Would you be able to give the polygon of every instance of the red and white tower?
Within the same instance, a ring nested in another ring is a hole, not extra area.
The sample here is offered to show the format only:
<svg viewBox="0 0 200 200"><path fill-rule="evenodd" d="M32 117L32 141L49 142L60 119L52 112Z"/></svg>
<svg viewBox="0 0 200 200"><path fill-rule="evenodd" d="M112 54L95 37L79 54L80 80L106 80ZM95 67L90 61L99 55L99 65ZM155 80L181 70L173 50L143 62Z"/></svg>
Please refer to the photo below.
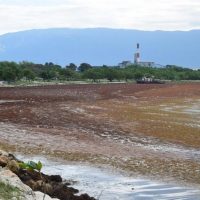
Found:
<svg viewBox="0 0 200 200"><path fill-rule="evenodd" d="M137 64L140 62L140 45L141 44L137 43L137 49L135 54L134 55L134 63Z"/></svg>

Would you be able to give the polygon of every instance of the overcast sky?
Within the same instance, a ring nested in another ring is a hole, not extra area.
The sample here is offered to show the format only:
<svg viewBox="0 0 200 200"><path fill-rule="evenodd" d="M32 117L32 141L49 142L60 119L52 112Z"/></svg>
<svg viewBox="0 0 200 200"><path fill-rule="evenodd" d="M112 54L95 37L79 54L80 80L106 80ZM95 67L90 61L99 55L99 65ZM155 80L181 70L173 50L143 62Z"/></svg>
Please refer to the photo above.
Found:
<svg viewBox="0 0 200 200"><path fill-rule="evenodd" d="M0 34L16 31L39 28L67 27L74 28L99 27L136 29L145 30L183 30L200 29L200 0L0 0Z"/></svg>

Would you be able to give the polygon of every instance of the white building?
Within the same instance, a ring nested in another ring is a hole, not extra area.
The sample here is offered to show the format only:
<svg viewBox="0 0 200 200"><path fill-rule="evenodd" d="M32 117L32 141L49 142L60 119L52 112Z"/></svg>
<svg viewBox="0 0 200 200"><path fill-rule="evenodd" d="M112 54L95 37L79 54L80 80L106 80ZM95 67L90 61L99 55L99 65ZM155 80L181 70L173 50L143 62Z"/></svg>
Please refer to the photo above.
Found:
<svg viewBox="0 0 200 200"><path fill-rule="evenodd" d="M155 65L155 63L153 62L145 61L141 61L140 54L140 45L141 44L137 43L137 49L135 54L134 55L134 64L139 65L145 67L154 67Z"/></svg>
<svg viewBox="0 0 200 200"><path fill-rule="evenodd" d="M129 66L133 64L131 61L123 61L123 62L118 64L118 65L120 68L124 68Z"/></svg>
<svg viewBox="0 0 200 200"><path fill-rule="evenodd" d="M139 42L138 44L137 42L137 48L135 53L134 54L134 62L128 61L123 61L123 62L118 64L118 65L120 68L124 68L131 65L138 65L142 67L157 67L162 65L159 65L151 61L141 61L140 46Z"/></svg>
<svg viewBox="0 0 200 200"><path fill-rule="evenodd" d="M155 67L155 63L154 62L142 61L140 62L134 64L136 64L140 66L147 67Z"/></svg>

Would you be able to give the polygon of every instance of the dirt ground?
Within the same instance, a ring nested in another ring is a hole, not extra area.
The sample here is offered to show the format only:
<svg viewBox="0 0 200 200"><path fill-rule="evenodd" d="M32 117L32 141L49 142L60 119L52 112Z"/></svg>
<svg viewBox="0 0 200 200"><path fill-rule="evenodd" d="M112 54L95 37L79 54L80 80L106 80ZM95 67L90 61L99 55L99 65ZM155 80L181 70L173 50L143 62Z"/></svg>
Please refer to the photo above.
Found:
<svg viewBox="0 0 200 200"><path fill-rule="evenodd" d="M99 84L63 85L28 87L0 88L0 147L11 151L32 154L36 154L50 156L72 161L85 161L97 164L107 164L134 174L156 177L200 185L200 83L185 83L181 84L146 85L134 84Z"/></svg>

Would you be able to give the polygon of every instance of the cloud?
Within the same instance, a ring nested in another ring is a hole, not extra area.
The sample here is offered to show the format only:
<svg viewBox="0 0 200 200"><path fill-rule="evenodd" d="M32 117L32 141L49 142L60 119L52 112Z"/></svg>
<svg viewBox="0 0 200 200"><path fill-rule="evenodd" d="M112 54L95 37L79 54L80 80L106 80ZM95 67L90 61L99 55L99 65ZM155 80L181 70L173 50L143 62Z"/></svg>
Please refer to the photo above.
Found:
<svg viewBox="0 0 200 200"><path fill-rule="evenodd" d="M28 0L0 0L0 34L15 31L38 28L63 27L81 28L90 27L99 27L122 28L150 30L181 30L200 29L200 1L198 0L141 0L72 0L36 0L32 1Z"/></svg>

